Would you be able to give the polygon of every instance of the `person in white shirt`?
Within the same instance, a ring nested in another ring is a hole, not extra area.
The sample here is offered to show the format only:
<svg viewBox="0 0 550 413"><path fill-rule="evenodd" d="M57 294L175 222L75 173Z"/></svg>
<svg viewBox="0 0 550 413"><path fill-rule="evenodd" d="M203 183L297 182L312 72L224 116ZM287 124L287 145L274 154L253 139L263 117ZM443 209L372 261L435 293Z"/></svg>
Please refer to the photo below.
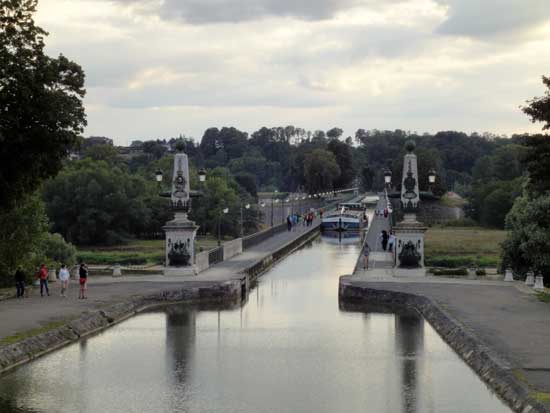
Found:
<svg viewBox="0 0 550 413"><path fill-rule="evenodd" d="M396 240L396 238L393 232L394 231L390 231L390 233L388 241L388 248L389 252L393 252Z"/></svg>
<svg viewBox="0 0 550 413"><path fill-rule="evenodd" d="M59 278L61 282L61 295L62 297L66 297L66 292L68 288L70 276L69 270L67 268L65 264L62 264L61 268L59 272Z"/></svg>

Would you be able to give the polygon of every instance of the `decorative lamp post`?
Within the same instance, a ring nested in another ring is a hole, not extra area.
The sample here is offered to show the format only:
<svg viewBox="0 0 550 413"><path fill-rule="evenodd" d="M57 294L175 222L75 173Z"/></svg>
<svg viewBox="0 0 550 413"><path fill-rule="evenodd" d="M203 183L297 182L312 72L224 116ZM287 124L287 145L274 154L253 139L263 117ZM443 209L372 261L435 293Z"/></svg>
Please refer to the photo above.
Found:
<svg viewBox="0 0 550 413"><path fill-rule="evenodd" d="M432 191L432 187L435 183L436 179L436 172L434 168L431 168L428 173L428 177L429 187L430 191Z"/></svg>
<svg viewBox="0 0 550 413"><path fill-rule="evenodd" d="M163 174L162 170L158 169L155 174L156 181L160 186L160 184L163 180Z"/></svg>
<svg viewBox="0 0 550 413"><path fill-rule="evenodd" d="M220 246L221 246L221 220L223 215L228 213L229 212L229 208L224 208L223 210L222 208L220 215L219 213L218 228L218 234L217 245Z"/></svg>
<svg viewBox="0 0 550 413"><path fill-rule="evenodd" d="M199 180L201 183L205 182L207 173L206 174L206 170L203 168L201 168L198 173Z"/></svg>
<svg viewBox="0 0 550 413"><path fill-rule="evenodd" d="M386 188L390 188L390 187L392 180L392 173L390 169L388 168L387 167L384 171L384 180L386 187Z"/></svg>
<svg viewBox="0 0 550 413"><path fill-rule="evenodd" d="M240 225L241 223L240 234L241 238L244 237L244 220L243 209L243 205L241 202L240 209ZM248 210L250 208L250 204L246 203L248 204L244 205L244 208Z"/></svg>

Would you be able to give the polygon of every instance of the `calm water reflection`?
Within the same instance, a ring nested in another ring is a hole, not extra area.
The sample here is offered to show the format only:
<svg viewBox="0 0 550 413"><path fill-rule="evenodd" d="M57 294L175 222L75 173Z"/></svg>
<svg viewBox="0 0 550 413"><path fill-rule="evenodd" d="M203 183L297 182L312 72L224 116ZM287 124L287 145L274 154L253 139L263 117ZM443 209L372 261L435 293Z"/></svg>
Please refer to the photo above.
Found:
<svg viewBox="0 0 550 413"><path fill-rule="evenodd" d="M319 240L288 258L263 277L243 307L223 311L201 310L179 306L137 316L101 334L42 358L0 379L0 412L334 412L461 412L510 412L450 349L427 323L415 316L371 312L367 313L339 311L337 295L338 275L351 271L358 253L358 245L347 240L343 244Z"/></svg>

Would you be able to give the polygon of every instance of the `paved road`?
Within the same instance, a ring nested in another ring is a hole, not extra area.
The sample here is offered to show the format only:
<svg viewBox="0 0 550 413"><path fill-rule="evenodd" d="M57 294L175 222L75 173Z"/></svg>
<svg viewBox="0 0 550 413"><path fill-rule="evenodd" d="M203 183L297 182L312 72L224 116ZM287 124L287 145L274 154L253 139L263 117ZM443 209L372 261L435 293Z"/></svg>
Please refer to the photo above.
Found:
<svg viewBox="0 0 550 413"><path fill-rule="evenodd" d="M216 281L225 281L236 277L238 273L269 254L273 251L302 235L307 230L314 230L320 224L317 218L313 227L307 228L300 225L290 232L282 232L249 249L243 253L223 262L213 266L195 277L169 277L149 275L126 276L118 278L106 277L95 277L91 274L89 285L89 298L85 300L78 300L78 285L76 281L72 281L67 298L59 297L60 287L59 282L50 284L51 296L43 298L35 291L31 297L22 300L13 299L0 301L0 339L20 332L42 327L52 322L79 317L83 312L96 309L106 305L122 301L134 295L141 295L169 289L180 288L187 283L208 283Z"/></svg>

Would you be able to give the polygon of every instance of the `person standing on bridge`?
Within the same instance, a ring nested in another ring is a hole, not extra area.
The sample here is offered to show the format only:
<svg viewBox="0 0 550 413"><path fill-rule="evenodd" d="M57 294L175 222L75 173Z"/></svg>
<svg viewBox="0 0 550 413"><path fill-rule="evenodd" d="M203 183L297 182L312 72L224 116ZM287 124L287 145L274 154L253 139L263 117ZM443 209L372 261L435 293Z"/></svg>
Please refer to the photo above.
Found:
<svg viewBox="0 0 550 413"><path fill-rule="evenodd" d="M394 245L395 247L396 238L393 231L390 231L390 234L388 240L388 250L393 253Z"/></svg>
<svg viewBox="0 0 550 413"><path fill-rule="evenodd" d="M368 243L365 243L364 249L363 250L364 268L366 271L368 268L369 261L370 249Z"/></svg>
<svg viewBox="0 0 550 413"><path fill-rule="evenodd" d="M386 251L387 249L389 237L388 234L386 230L382 230L379 236L379 240L380 239L383 251Z"/></svg>

